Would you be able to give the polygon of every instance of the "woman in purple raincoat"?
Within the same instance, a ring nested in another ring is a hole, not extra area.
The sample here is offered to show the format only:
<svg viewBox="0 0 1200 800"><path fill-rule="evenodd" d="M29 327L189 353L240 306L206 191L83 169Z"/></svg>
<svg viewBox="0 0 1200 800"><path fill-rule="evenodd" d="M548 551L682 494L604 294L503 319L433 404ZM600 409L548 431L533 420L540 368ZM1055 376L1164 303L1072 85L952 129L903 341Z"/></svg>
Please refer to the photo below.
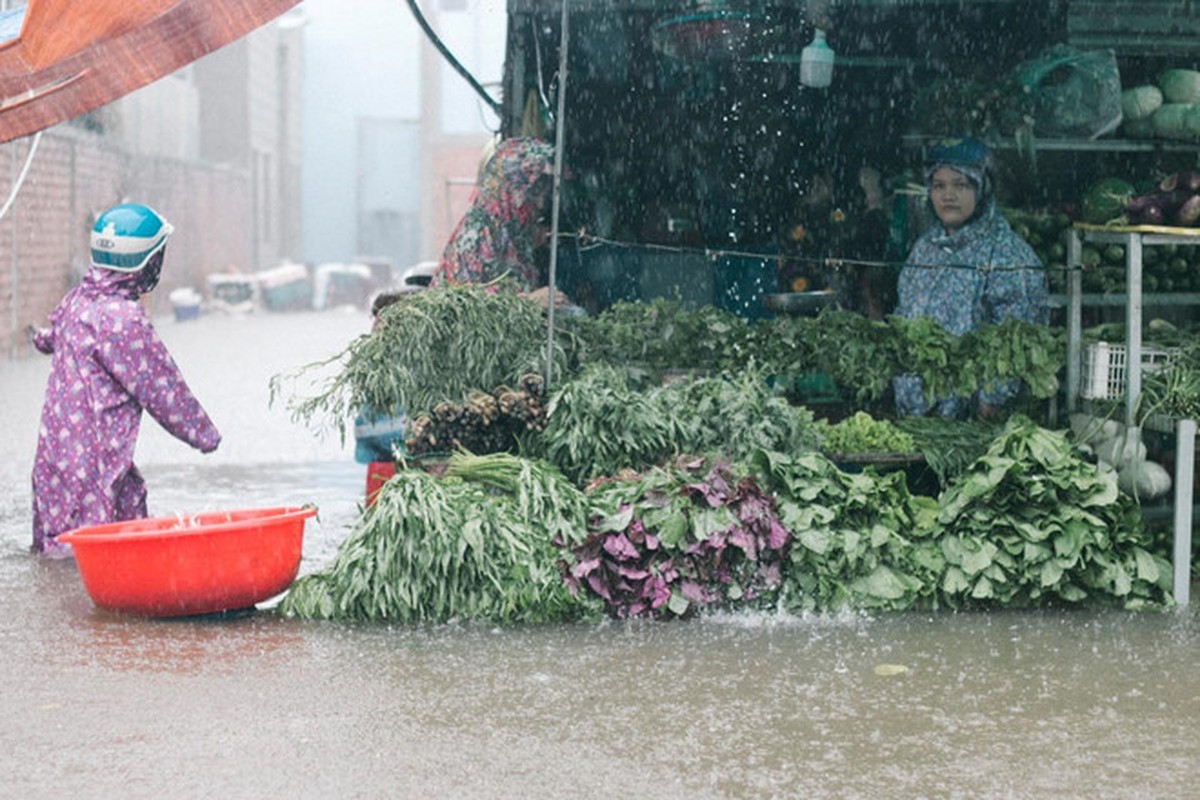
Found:
<svg viewBox="0 0 1200 800"><path fill-rule="evenodd" d="M216 450L220 434L190 390L137 299L156 287L171 226L153 210L140 204L121 204L106 211L96 222L91 235L92 264L79 286L69 292L50 316L51 326L34 333L36 349L53 356L43 409L32 476L33 504L33 550L50 555L68 555L70 549L56 541L59 534L78 527L146 517L146 487L133 459L143 408L175 437L206 453Z"/></svg>

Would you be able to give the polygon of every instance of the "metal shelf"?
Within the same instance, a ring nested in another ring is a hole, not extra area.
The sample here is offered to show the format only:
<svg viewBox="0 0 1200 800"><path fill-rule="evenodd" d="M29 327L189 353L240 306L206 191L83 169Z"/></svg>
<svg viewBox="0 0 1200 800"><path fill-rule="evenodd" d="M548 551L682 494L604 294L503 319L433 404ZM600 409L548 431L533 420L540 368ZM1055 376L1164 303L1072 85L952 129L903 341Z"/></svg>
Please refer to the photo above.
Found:
<svg viewBox="0 0 1200 800"><path fill-rule="evenodd" d="M1175 306L1200 306L1200 293L1156 293L1142 295L1142 306L1170 307ZM1126 307L1129 301L1128 295L1124 293L1084 293L1079 296L1084 307ZM1068 294L1053 294L1049 296L1050 308L1066 308L1069 300Z"/></svg>
<svg viewBox="0 0 1200 800"><path fill-rule="evenodd" d="M1195 152L1200 149L1198 144L1163 140L1103 139L1090 140L1076 139L1037 138L1032 147L1037 151L1092 152ZM910 134L901 138L904 144L911 147L920 147L944 137L916 134ZM989 145L998 150L1015 150L1020 148L1013 139L1002 139L997 141L989 141Z"/></svg>
<svg viewBox="0 0 1200 800"><path fill-rule="evenodd" d="M1080 402L1080 381L1082 346L1081 310L1083 306L1081 267L1082 242L1118 243L1125 246L1127 292L1122 296L1126 312L1126 352L1125 423L1127 428L1137 427L1136 413L1141 386L1143 306L1148 304L1148 298L1142 292L1142 252L1144 246L1197 243L1200 239L1192 232L1178 233L1132 229L1111 229L1077 225L1071 229L1068 239L1068 292L1066 298L1068 337L1067 398L1068 409L1075 410ZM1193 491L1197 421L1155 419L1147 421L1147 428L1173 427L1176 438L1176 467L1174 479L1174 539L1173 546L1174 598L1181 607L1189 603L1193 520Z"/></svg>

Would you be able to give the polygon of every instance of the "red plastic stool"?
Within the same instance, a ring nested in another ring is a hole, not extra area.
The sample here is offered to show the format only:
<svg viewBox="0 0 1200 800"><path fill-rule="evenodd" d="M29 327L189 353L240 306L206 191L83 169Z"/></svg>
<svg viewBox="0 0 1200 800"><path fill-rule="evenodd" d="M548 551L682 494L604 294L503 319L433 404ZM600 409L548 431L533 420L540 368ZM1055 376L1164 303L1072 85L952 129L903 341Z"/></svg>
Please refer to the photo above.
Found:
<svg viewBox="0 0 1200 800"><path fill-rule="evenodd" d="M386 481L394 476L396 464L392 461L372 462L368 465L366 484L365 503L368 508L372 505L378 492Z"/></svg>

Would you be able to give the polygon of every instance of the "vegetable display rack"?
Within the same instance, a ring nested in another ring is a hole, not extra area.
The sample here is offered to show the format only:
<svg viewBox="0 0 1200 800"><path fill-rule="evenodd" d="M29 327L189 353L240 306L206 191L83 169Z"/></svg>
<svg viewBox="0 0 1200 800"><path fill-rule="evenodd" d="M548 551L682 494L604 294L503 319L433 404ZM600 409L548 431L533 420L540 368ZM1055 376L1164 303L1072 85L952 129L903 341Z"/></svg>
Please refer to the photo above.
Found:
<svg viewBox="0 0 1200 800"><path fill-rule="evenodd" d="M1149 226L1117 227L1076 224L1068 236L1067 319L1068 360L1067 365L1067 402L1069 410L1076 410L1081 396L1085 399L1099 387L1092 380L1085 391L1082 379L1082 308L1084 301L1082 290L1081 258L1083 242L1124 245L1126 258L1126 295L1120 299L1126 311L1126 339L1120 354L1123 358L1125 421L1127 428L1137 428L1136 414L1146 353L1142 341L1144 305L1200 304L1197 295L1144 297L1142 289L1142 253L1145 246L1200 244L1200 230ZM1173 546L1174 598L1181 607L1189 603L1192 541L1196 419L1173 420L1176 437L1176 466L1174 478L1174 539ZM1111 344L1104 366L1111 370L1114 364ZM1100 302L1107 305L1117 298L1110 295ZM1106 376L1105 395L1110 396Z"/></svg>

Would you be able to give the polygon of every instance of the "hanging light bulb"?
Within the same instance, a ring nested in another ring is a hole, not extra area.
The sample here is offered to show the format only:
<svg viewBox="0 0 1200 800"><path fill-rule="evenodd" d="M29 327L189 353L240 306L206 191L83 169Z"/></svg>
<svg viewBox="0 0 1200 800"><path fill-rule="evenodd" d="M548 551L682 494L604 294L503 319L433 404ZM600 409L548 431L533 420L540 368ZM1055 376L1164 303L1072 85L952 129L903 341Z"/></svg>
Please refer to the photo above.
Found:
<svg viewBox="0 0 1200 800"><path fill-rule="evenodd" d="M831 84L835 54L826 41L824 29L815 29L814 37L811 43L803 49L801 55L800 78L802 85L812 88L826 88Z"/></svg>

